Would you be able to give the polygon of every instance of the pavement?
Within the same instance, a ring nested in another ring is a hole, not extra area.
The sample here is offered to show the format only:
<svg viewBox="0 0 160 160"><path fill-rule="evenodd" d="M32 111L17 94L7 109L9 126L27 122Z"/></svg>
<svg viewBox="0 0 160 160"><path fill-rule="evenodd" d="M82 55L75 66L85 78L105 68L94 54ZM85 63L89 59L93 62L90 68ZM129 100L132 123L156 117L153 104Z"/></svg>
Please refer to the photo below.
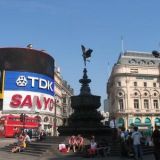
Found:
<svg viewBox="0 0 160 160"><path fill-rule="evenodd" d="M115 157L110 156L108 157L103 157L85 158L79 156L67 154L62 154L57 152L57 154L50 152L43 154L40 156L25 155L25 151L24 153L13 153L5 151L0 151L0 160L88 160L86 159L91 160L134 160L134 158ZM16 139L4 139L0 138L0 148L1 148L6 145L10 144L16 141ZM144 158L144 160L154 160L154 156L152 155L145 155Z"/></svg>
<svg viewBox="0 0 160 160"><path fill-rule="evenodd" d="M17 140L14 138L0 138L0 148L1 148L12 143L15 143Z"/></svg>
<svg viewBox="0 0 160 160"><path fill-rule="evenodd" d="M0 151L0 160L88 160L86 159L91 160L134 160L134 158L130 158L118 157L103 157L87 158L72 156L72 157L65 155L67 156L63 155L65 156L60 156L60 157L55 155L49 154L38 157L33 156L29 155L27 155L19 153L14 153L2 151ZM152 155L146 155L142 158L144 158L144 160L154 160L154 156Z"/></svg>

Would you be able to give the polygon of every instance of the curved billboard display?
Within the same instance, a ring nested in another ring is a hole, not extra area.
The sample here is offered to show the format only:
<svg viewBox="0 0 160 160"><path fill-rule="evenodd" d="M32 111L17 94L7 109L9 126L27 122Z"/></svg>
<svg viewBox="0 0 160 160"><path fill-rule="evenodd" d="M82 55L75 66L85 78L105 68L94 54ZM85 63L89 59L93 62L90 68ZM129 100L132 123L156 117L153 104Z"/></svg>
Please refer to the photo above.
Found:
<svg viewBox="0 0 160 160"><path fill-rule="evenodd" d="M9 71L5 71L4 77L4 81L3 102L3 111L16 110L23 110L35 112L52 112L53 114L54 102L54 97L53 99L54 93L54 79L46 75L42 74L35 73L29 72Z"/></svg>
<svg viewBox="0 0 160 160"><path fill-rule="evenodd" d="M0 48L0 69L1 71L5 70L14 71L24 71L38 73L50 76L51 77L53 77L54 69L54 60L51 56L46 53L45 52L33 49L25 48Z"/></svg>
<svg viewBox="0 0 160 160"><path fill-rule="evenodd" d="M8 47L6 48L0 48L0 110L7 111L10 113L20 111L25 111L34 113L35 112L53 112L53 107L54 101L53 97L54 93L54 58L48 54L43 51L29 48L18 48Z"/></svg>

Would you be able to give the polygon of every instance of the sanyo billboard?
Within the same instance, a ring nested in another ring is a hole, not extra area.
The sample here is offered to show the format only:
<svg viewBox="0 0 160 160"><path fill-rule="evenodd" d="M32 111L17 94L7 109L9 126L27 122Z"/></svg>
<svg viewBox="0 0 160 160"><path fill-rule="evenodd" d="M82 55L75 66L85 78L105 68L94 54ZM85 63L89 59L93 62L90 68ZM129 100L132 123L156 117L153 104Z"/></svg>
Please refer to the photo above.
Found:
<svg viewBox="0 0 160 160"><path fill-rule="evenodd" d="M5 71L4 86L4 91L3 106L3 110L22 110L44 112L53 112L54 104L54 80L51 78L47 76L41 74L26 72Z"/></svg>

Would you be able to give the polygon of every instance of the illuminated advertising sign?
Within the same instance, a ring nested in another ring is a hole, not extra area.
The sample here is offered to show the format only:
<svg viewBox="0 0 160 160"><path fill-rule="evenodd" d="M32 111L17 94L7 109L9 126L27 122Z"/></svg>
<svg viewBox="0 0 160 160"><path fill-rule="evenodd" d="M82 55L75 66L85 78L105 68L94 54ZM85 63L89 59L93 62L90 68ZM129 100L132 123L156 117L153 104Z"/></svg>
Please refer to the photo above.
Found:
<svg viewBox="0 0 160 160"><path fill-rule="evenodd" d="M54 81L50 77L43 75L35 73L25 72L20 72L6 71L5 75L4 90L3 110L22 110L43 112L49 112L53 111L54 103Z"/></svg>
<svg viewBox="0 0 160 160"><path fill-rule="evenodd" d="M5 79L4 88L5 92L7 90L12 91L10 90L23 91L30 91L44 93L49 94L53 96L54 94L54 81L50 77L43 75L35 73L25 72L20 72L6 71L5 74Z"/></svg>

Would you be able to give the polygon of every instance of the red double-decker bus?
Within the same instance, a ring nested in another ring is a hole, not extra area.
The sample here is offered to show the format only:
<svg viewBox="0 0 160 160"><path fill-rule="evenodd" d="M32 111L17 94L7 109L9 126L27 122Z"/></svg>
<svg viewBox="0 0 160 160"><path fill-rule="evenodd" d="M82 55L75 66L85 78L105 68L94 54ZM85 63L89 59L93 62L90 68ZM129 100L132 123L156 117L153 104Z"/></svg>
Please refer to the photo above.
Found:
<svg viewBox="0 0 160 160"><path fill-rule="evenodd" d="M5 115L0 118L0 137L16 137L22 130L27 129L38 129L40 125L38 117L32 117L26 116L23 122L21 122L20 117L21 116L15 115Z"/></svg>

